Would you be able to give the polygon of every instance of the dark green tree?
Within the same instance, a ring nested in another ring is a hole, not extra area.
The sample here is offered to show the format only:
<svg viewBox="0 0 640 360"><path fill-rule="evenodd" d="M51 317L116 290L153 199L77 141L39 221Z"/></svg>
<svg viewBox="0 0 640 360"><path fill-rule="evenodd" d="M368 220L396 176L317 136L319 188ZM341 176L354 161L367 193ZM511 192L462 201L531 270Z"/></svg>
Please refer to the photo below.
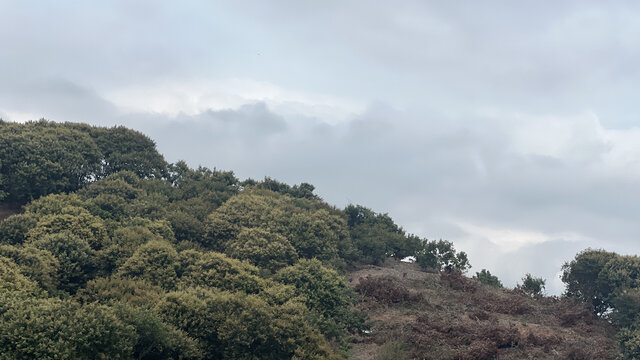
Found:
<svg viewBox="0 0 640 360"><path fill-rule="evenodd" d="M429 241L425 239L423 243L423 247L416 255L416 261L423 269L430 269L438 271L449 270L458 270L465 273L471 266L465 252L456 252L453 243L445 240Z"/></svg>
<svg viewBox="0 0 640 360"><path fill-rule="evenodd" d="M537 277L533 277L531 274L527 273L522 279L522 284L517 286L521 289L526 293L532 296L537 296L542 295L545 288L546 280L542 278Z"/></svg>
<svg viewBox="0 0 640 360"><path fill-rule="evenodd" d="M494 287L500 288L504 287L500 281L497 276L491 274L490 271L486 270L487 269L483 269L479 272L476 272L476 274L473 278L477 279L480 283Z"/></svg>
<svg viewBox="0 0 640 360"><path fill-rule="evenodd" d="M602 314L611 306L610 299L615 287L605 278L610 277L601 274L609 262L619 256L614 253L601 250L587 249L576 255L575 259L563 265L561 279L566 285L565 295L574 298L591 305L596 314Z"/></svg>

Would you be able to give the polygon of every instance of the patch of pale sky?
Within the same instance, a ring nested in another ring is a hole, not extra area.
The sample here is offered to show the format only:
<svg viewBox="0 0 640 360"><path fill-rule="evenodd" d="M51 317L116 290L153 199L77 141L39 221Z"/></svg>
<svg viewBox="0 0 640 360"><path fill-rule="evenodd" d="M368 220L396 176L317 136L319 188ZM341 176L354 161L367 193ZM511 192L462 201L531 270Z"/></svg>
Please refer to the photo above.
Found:
<svg viewBox="0 0 640 360"><path fill-rule="evenodd" d="M284 115L300 114L306 116L316 117L330 124L347 120L347 117L363 110L364 106L363 102L356 100L322 94L286 89L267 82L248 79L232 78L228 79L183 81L165 81L158 84L148 85L137 85L113 89L104 93L104 97L124 111L132 113L141 112L148 112L173 116L181 114L192 116L211 110L219 110L234 109L246 104L254 102L263 102L275 111Z"/></svg>
<svg viewBox="0 0 640 360"><path fill-rule="evenodd" d="M533 230L511 228L498 225L494 225L475 223L462 220L451 220L451 222L460 228L466 234L466 238L472 241L483 240L487 240L498 247L502 253L509 253L518 250L527 245L538 244L559 239L567 241L585 241L589 238L574 232L553 233L545 233Z"/></svg>

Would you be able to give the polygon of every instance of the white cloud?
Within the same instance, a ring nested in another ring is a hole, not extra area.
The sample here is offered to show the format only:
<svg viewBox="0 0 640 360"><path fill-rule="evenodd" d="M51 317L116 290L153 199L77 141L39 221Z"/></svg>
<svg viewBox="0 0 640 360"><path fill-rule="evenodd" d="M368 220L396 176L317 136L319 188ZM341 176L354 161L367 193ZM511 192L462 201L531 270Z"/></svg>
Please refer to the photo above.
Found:
<svg viewBox="0 0 640 360"><path fill-rule="evenodd" d="M4 109L0 109L0 118L6 121L18 122L23 123L32 120L37 120L43 117L42 116L34 113L15 111L8 110Z"/></svg>
<svg viewBox="0 0 640 360"><path fill-rule="evenodd" d="M273 110L284 115L301 115L318 118L328 123L334 124L344 120L363 109L363 104L356 101L327 95L288 90L270 83L248 79L231 78L215 80L173 81L163 81L157 84L136 85L113 89L104 93L104 97L124 111L132 113L152 113L168 115L174 117L180 114L192 116L210 110L216 111L237 108L247 103L260 102L268 104Z"/></svg>
<svg viewBox="0 0 640 360"><path fill-rule="evenodd" d="M502 253L509 253L520 249L525 246L540 244L551 241L558 240L577 242L584 242L590 240L586 237L574 232L550 233L545 233L532 230L518 229L497 225L476 224L464 221L454 220L451 222L459 227L466 235L459 240L469 242L488 241L497 246L498 251Z"/></svg>

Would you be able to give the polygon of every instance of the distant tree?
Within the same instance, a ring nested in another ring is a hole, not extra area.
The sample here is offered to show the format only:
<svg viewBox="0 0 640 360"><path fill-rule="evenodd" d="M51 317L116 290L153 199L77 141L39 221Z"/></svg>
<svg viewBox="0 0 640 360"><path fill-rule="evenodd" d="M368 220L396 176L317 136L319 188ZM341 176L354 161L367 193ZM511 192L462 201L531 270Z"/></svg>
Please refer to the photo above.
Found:
<svg viewBox="0 0 640 360"><path fill-rule="evenodd" d="M624 289L617 292L616 296L612 299L611 304L613 310L611 316L612 314L613 323L621 328L627 328L640 329L640 289L636 288L632 289Z"/></svg>
<svg viewBox="0 0 640 360"><path fill-rule="evenodd" d="M94 140L102 154L102 167L98 177L105 177L111 174L126 170L134 172L138 177L145 178L154 177L158 178L168 176L167 166L168 165L162 156L157 152L155 143L149 138L140 132L120 126L119 127L107 128L95 127L85 128Z"/></svg>
<svg viewBox="0 0 640 360"><path fill-rule="evenodd" d="M445 240L429 241L425 239L423 242L423 247L416 255L416 261L422 268L442 271L446 269L451 270L458 270L465 273L471 266L465 252L456 252L453 243Z"/></svg>
<svg viewBox="0 0 640 360"><path fill-rule="evenodd" d="M636 329L628 328L622 328L616 335L620 348L622 354L620 359L627 360L634 360L640 358L640 330Z"/></svg>
<svg viewBox="0 0 640 360"><path fill-rule="evenodd" d="M499 288L502 288L503 286L498 277L491 274L488 270L484 269L483 268L480 272L476 272L476 275L473 277L476 279L481 283L487 285Z"/></svg>
<svg viewBox="0 0 640 360"><path fill-rule="evenodd" d="M531 274L527 273L522 279L522 284L518 286L526 293L532 296L537 296L542 294L545 288L546 281L542 278L537 278L532 276Z"/></svg>
<svg viewBox="0 0 640 360"><path fill-rule="evenodd" d="M4 302L12 298L18 301L22 300L18 298L17 293L21 293L25 297L32 297L40 294L41 290L36 282L30 279L23 274L19 266L11 259L0 255L0 300ZM2 304L0 307L0 315L7 304Z"/></svg>
<svg viewBox="0 0 640 360"><path fill-rule="evenodd" d="M101 153L93 140L85 133L70 128L64 125L43 120L22 124L0 121L0 174L3 184L0 190L4 195L4 200L12 203L23 204L30 200L52 193L68 192L77 190L91 181L93 176L98 170L100 165Z"/></svg>
<svg viewBox="0 0 640 360"><path fill-rule="evenodd" d="M132 358L143 360L166 359L175 359L194 360L203 358L203 354L199 348L196 340L188 336L188 334L163 321L160 315L154 311L143 307L133 307L129 305L117 304L114 309L119 319L124 323L134 328L136 335L136 341L133 347L133 354Z"/></svg>
<svg viewBox="0 0 640 360"><path fill-rule="evenodd" d="M194 216L184 211L171 211L167 213L167 219L170 223L177 241L191 241L201 243L206 234L205 226L203 222Z"/></svg>
<svg viewBox="0 0 640 360"><path fill-rule="evenodd" d="M576 255L575 259L563 265L561 279L566 285L565 296L576 298L581 301L591 305L596 314L603 314L611 305L611 296L615 287L610 281L609 276L603 273L609 262L619 256L614 253L601 250L587 249Z"/></svg>
<svg viewBox="0 0 640 360"><path fill-rule="evenodd" d="M380 263L391 256L401 259L408 256L415 256L421 247L421 241L416 237L411 235L407 236L403 230L395 224L391 218L386 214L378 214L367 208L359 205L349 205L344 210L353 243L357 251L356 257L358 261L368 263Z"/></svg>
<svg viewBox="0 0 640 360"><path fill-rule="evenodd" d="M85 209L68 207L64 209L59 213L55 215L46 215L39 219L37 225L28 232L28 237L31 241L35 241L47 235L65 232L70 233L87 242L94 249L100 249L109 242L108 234L103 221L99 218L90 214Z"/></svg>
<svg viewBox="0 0 640 360"><path fill-rule="evenodd" d="M197 198L204 200L209 207L207 213L209 213L233 196L238 194L239 186L239 181L232 172L222 171L216 169L212 170L205 167L199 167L196 169L190 169L184 161L180 161L169 166L169 178L175 190L173 194L174 200L185 200Z"/></svg>
<svg viewBox="0 0 640 360"><path fill-rule="evenodd" d="M107 305L116 303L127 304L136 307L152 307L164 296L165 292L160 286L153 285L145 280L125 278L116 276L111 277L102 277L89 281L84 288L79 290L75 298L84 303L89 302L94 302Z"/></svg>
<svg viewBox="0 0 640 360"><path fill-rule="evenodd" d="M296 199L266 190L252 190L247 193L243 193L230 199L217 209L208 217L206 222L207 234L203 240L203 245L214 250L223 251L227 243L237 237L242 228L261 228L275 234L283 235L293 246L300 257L307 258L317 258L325 261L336 259L339 255L341 250L347 249L351 243L347 227L344 220L337 213L333 213L324 208L318 209L306 199Z"/></svg>

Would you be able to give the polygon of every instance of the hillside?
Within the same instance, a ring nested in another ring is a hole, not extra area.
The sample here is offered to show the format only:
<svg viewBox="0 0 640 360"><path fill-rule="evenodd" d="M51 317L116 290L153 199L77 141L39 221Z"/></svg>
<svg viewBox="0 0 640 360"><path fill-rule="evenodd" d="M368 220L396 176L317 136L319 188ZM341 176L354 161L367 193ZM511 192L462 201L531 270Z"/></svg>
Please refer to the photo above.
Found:
<svg viewBox="0 0 640 360"><path fill-rule="evenodd" d="M438 274L426 272L416 265L389 259L383 266L367 265L357 267L347 275L350 286L359 293L359 307L367 313L373 325L370 336L358 337L354 345L352 359L592 359L616 359L618 354L614 327L606 321L596 317L584 306L571 300L547 297L535 299L516 290L494 288L455 273Z"/></svg>
<svg viewBox="0 0 640 360"><path fill-rule="evenodd" d="M540 287L505 289L489 286L466 276L471 265L465 253L457 251L452 242L428 240L408 233L387 215L356 204L339 209L323 201L308 182L290 186L270 178L239 180L232 172L200 167L192 170L185 162L167 164L151 139L131 129L94 127L82 124L40 121L23 124L0 122L0 305L0 359L347 359L616 359L620 348L626 360L640 355L640 279L640 258L593 250L584 251L563 268L563 280L569 285L566 298L541 297ZM413 265L399 261L409 255L417 259ZM491 284L501 283L486 272Z"/></svg>

